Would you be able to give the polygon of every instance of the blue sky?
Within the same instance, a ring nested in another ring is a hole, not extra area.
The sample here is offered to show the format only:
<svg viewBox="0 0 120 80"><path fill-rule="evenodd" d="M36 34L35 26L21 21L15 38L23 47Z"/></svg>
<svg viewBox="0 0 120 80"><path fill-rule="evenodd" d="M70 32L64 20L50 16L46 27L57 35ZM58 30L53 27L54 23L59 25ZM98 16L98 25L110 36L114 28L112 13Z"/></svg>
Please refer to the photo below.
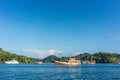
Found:
<svg viewBox="0 0 120 80"><path fill-rule="evenodd" d="M88 52L93 53L101 51L106 52L113 52L120 53L120 1L118 0L0 0L0 47L4 49L5 50L15 53L34 57L42 58L48 55L53 54L58 54L62 51L63 55L83 53L84 52Z"/></svg>

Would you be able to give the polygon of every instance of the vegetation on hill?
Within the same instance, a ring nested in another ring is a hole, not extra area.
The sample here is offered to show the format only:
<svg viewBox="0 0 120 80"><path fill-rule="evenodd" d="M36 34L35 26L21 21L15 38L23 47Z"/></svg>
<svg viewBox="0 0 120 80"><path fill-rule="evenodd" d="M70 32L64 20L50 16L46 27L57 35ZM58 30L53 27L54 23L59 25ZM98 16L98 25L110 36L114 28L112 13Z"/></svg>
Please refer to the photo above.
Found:
<svg viewBox="0 0 120 80"><path fill-rule="evenodd" d="M14 59L19 61L21 63L32 63L38 61L47 62L45 63L54 62L55 60L68 61L69 57L62 57L60 58L54 55L51 55L43 59L39 59L31 58L24 56L15 54L5 51L1 48L0 49L0 63L4 63L5 61L9 61ZM103 52L99 52L94 54L86 53L80 54L75 56L71 56L71 57L75 57L77 59L82 61L80 62L85 61L93 61L93 60L97 62L98 63L115 63L120 62L120 54L114 53L107 53Z"/></svg>
<svg viewBox="0 0 120 80"><path fill-rule="evenodd" d="M119 62L120 58L120 54L112 53L98 52L100 53L97 53L93 54L93 56L96 62L101 63L115 63Z"/></svg>
<svg viewBox="0 0 120 80"><path fill-rule="evenodd" d="M29 58L25 56L19 55L14 54L3 50L4 49L0 48L0 63L4 63L5 61L9 61L14 59L19 61L21 63L33 63L35 61L31 58Z"/></svg>
<svg viewBox="0 0 120 80"><path fill-rule="evenodd" d="M58 57L54 55L51 55L41 60L44 62L48 62L46 63L53 62L56 60L59 60L59 57Z"/></svg>
<svg viewBox="0 0 120 80"><path fill-rule="evenodd" d="M71 57L75 57L77 59L82 61L80 62L87 61L96 61L98 63L117 63L120 59L120 54L112 53L99 52L94 54L86 53L80 54L75 56L71 56ZM42 60L45 62L54 62L55 60L68 61L68 57L60 57L62 58L57 57L54 55L50 56L49 56Z"/></svg>

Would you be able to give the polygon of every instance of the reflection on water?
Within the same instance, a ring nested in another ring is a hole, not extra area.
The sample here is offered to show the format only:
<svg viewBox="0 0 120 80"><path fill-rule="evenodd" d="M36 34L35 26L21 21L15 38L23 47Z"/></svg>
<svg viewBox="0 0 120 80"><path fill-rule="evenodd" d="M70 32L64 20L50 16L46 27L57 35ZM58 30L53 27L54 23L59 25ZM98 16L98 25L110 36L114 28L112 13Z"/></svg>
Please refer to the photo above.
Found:
<svg viewBox="0 0 120 80"><path fill-rule="evenodd" d="M116 64L103 64L87 65L82 65L74 67L64 66L58 66L55 64L41 64L43 65L35 64L25 64L13 65L9 65L1 64L0 67L0 80L120 80L120 65Z"/></svg>
<svg viewBox="0 0 120 80"><path fill-rule="evenodd" d="M68 69L69 76L71 79L76 79L78 76L81 75L81 68L79 69L77 67L70 67ZM80 74L78 75L78 74ZM79 72L79 73L78 73Z"/></svg>

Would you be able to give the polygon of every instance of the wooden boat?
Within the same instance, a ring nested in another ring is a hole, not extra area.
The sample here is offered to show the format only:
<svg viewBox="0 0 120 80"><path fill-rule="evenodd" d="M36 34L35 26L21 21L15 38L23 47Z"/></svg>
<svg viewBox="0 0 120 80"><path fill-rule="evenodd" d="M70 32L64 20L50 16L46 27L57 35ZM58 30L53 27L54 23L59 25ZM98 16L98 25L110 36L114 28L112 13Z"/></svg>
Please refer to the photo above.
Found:
<svg viewBox="0 0 120 80"><path fill-rule="evenodd" d="M56 61L54 62L58 65L63 66L76 66L80 65L80 60L76 60L75 58L70 58L68 62Z"/></svg>

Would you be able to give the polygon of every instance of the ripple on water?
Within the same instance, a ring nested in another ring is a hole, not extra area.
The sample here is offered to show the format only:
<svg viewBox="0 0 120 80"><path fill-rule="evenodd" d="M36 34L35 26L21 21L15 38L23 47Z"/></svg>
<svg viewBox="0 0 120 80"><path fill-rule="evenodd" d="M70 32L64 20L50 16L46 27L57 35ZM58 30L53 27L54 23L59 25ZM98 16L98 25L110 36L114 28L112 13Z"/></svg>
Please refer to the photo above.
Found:
<svg viewBox="0 0 120 80"><path fill-rule="evenodd" d="M120 65L114 64L103 64L87 65L82 65L75 67L62 66L58 66L55 64L43 64L39 65L35 64L25 64L13 65L9 65L1 64L0 67L0 80L120 80Z"/></svg>

